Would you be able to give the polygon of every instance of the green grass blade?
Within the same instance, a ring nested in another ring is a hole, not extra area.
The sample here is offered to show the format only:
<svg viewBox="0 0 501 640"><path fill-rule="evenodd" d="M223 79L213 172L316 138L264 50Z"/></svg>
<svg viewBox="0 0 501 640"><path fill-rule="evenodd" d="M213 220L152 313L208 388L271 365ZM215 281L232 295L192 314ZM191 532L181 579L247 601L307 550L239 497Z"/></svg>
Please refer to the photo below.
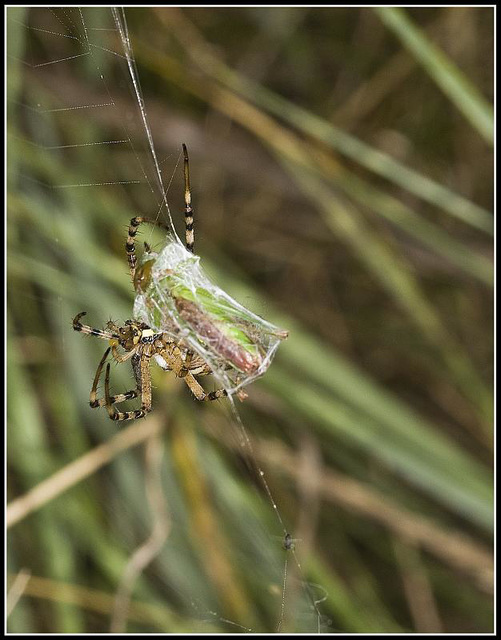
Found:
<svg viewBox="0 0 501 640"><path fill-rule="evenodd" d="M204 70L207 74L263 109L286 121L301 131L323 142L338 152L369 170L469 224L492 235L493 231L493 218L490 212L476 205L450 189L403 165L387 154L365 143L331 124L316 114L291 102L226 65L207 45L193 25L184 18L178 22L176 17L172 34L177 37L196 66ZM158 52L149 51L145 44L135 46L140 59L149 65L154 66L161 72L163 64ZM182 27L186 27L191 38L183 38L184 31Z"/></svg>
<svg viewBox="0 0 501 640"><path fill-rule="evenodd" d="M375 10L387 27L399 38L402 43L419 62L430 76L488 143L494 144L494 119L493 108L478 90L454 63L437 46L433 44L413 22L404 9L393 7L376 7Z"/></svg>

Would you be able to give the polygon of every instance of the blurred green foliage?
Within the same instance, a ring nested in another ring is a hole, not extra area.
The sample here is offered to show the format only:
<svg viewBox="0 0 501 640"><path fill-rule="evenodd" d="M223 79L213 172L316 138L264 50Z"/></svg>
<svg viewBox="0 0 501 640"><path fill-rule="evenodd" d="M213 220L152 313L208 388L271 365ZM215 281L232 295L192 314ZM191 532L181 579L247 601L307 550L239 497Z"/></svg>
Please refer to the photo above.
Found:
<svg viewBox="0 0 501 640"><path fill-rule="evenodd" d="M139 147L132 156L119 144L84 145L86 141L108 141L126 136L134 103L132 83L119 73L120 58L108 53L108 11L27 9L8 8L8 455L10 631L18 633L101 633L126 627L128 632L271 632L279 630L334 633L488 632L492 630L492 412L493 346L492 308L493 162L492 153L493 9L484 7L390 9L348 8L146 8L125 10L141 85L175 224L182 230L182 173L178 167L181 142L189 146L196 218L195 249L218 284L250 309L290 331L267 375L249 388L249 398L237 408L253 447L248 445L228 402L198 405L182 382L156 368L152 415L142 422L118 425L88 406L88 394L105 342L73 333L70 320L83 309L93 327L130 318L133 296L123 247L129 218L148 213L129 187L67 187L138 178L137 161L151 162ZM282 530L259 474L260 468L296 545L295 557L281 548ZM131 388L130 366L113 366L113 393ZM69 53L90 35L104 43L76 61ZM151 557L143 562L137 549L148 540ZM88 107L113 102L113 109Z"/></svg>

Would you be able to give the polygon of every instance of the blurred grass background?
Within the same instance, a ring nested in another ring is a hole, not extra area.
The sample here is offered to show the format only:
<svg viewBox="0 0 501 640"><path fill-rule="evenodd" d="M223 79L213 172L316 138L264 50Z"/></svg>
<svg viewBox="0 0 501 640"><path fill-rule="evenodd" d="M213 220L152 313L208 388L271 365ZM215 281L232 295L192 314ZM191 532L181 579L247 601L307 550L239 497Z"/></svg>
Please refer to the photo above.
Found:
<svg viewBox="0 0 501 640"><path fill-rule="evenodd" d="M245 448L226 402L198 405L182 382L155 369L154 411L146 420L118 425L88 406L88 392L105 343L73 333L70 320L83 309L94 326L130 317L133 299L123 247L128 219L143 212L121 190L56 189L54 185L93 183L116 163L127 173L129 159L110 144L54 153L40 147L41 132L62 146L78 138L109 140L120 135L116 115L133 100L111 66L102 63L119 103L114 122L96 109L76 109L63 120L50 113L42 121L24 105L38 102L83 105L108 99L84 64L32 66L35 61L64 56L64 46L29 27L29 10L8 8L8 415L9 631L18 633L189 632L274 632L281 615L285 556L279 537L283 534L257 475L261 467L287 527L295 539L301 572L290 553L281 631L341 633L492 632L493 216L493 9L485 8L145 8L126 11L146 106L164 176L174 175L168 201L181 230L182 175L175 169L182 141L189 147L196 221L196 251L219 284L248 307L291 332L266 375L249 388L249 399L238 407L253 446ZM114 392L131 388L130 367L113 367Z"/></svg>

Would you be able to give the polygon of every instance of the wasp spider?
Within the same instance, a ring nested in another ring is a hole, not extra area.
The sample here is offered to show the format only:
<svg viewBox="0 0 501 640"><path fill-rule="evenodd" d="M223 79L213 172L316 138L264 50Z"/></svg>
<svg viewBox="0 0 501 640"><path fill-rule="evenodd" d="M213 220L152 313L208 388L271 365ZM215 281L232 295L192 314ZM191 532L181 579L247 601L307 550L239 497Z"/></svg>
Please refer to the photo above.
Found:
<svg viewBox="0 0 501 640"><path fill-rule="evenodd" d="M145 417L152 409L151 378L150 366L152 357L162 369L174 372L176 376L184 380L197 400L210 402L228 394L222 389L206 393L195 377L213 373L210 367L199 355L190 350L180 341L175 341L166 333L156 332L144 323L128 319L123 327L109 321L105 329L95 329L79 321L87 312L81 312L73 319L73 329L77 331L109 341L109 346L98 365L90 395L90 406L94 408L106 406L110 419L117 421L131 420ZM131 361L136 384L136 388L122 394L110 396L110 362L106 365L104 398L97 398L97 389L102 371L110 352L114 360L119 363ZM135 246L135 238L139 226L144 223L155 225L168 230L168 226L159 221L142 217L136 217L131 220L125 245L132 281L136 291L140 290L149 277L150 262L146 262L138 269ZM192 252L194 243L193 214L189 177L189 161L186 147L183 143L184 161L184 184L186 248ZM137 397L141 397L141 408L133 411L120 412L116 410L115 405ZM246 395L241 391L241 400Z"/></svg>

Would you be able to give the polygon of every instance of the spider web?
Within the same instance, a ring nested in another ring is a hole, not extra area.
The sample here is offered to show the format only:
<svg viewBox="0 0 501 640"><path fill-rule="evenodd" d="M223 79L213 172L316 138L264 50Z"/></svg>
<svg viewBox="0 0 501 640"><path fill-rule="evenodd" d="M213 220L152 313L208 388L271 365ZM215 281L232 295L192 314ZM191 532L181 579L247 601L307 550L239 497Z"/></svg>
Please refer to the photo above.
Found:
<svg viewBox="0 0 501 640"><path fill-rule="evenodd" d="M71 189L73 197L86 198L97 189L102 189L131 201L141 214L156 219L161 217L168 221L175 234L163 184L159 163L152 144L150 130L146 126L144 103L135 98L141 95L139 86L131 87L127 53L123 51L121 38L112 12L103 8L68 8L62 9L32 8L26 18L30 22L22 25L29 31L26 57L20 61L26 68L30 82L26 84L18 105L30 114L28 143L41 153L41 158L63 158L68 166L79 166L83 151L91 159L89 169L85 176L75 175L75 182L58 182L57 176L45 175L44 182L54 189ZM106 157L111 160L105 165L95 161L97 149L107 147ZM80 115L81 131L70 131L70 118ZM75 85L64 87L64 80L69 77L76 79ZM103 138L96 134L96 130L108 132ZM133 100L123 98L127 94L134 96ZM88 126L91 121L100 127Z"/></svg>
<svg viewBox="0 0 501 640"><path fill-rule="evenodd" d="M66 7L61 9L35 7L23 17L21 25L26 34L27 52L14 60L25 67L26 82L17 91L12 104L26 134L18 142L39 171L30 170L19 160L19 174L26 185L33 183L44 191L70 193L76 211L87 205L93 193L99 192L116 209L135 210L137 215L166 221L172 230L154 256L156 269L151 292L136 297L134 315L156 329L169 332L177 339L181 336L193 350L202 355L230 396L230 421L237 427L241 443L274 514L283 539L288 531L265 475L256 460L249 436L231 395L266 371L284 334L280 330L243 307L208 279L200 265L199 258L187 252L177 235L168 202L161 162L156 153L146 105L142 93L124 11L120 9ZM275 630L281 630L289 585L296 579L301 597L294 600L297 625L307 631L320 632L326 622L318 608L326 596L323 588L304 581L300 562L294 548L285 552L277 541L277 554L272 563L272 583L280 585L281 593ZM190 596L188 588L181 597L188 602L193 615L202 620L219 622L230 630L253 631L215 611L213 606ZM212 343L206 333L194 331L194 325L180 311L176 299L196 303L197 314L217 330L217 337ZM246 368L232 349L245 349L255 365ZM56 165L62 161L68 169L62 182ZM62 81L72 77L76 82L67 88ZM225 331L236 326L240 333L228 335ZM76 115L81 125L77 130L71 125ZM290 575L291 559L295 567L296 577ZM174 585L168 585L172 592L181 593ZM151 259L152 254L144 253L143 260ZM101 148L106 148L106 156L100 155ZM270 584L270 576L262 579ZM108 212L96 212L103 217Z"/></svg>

